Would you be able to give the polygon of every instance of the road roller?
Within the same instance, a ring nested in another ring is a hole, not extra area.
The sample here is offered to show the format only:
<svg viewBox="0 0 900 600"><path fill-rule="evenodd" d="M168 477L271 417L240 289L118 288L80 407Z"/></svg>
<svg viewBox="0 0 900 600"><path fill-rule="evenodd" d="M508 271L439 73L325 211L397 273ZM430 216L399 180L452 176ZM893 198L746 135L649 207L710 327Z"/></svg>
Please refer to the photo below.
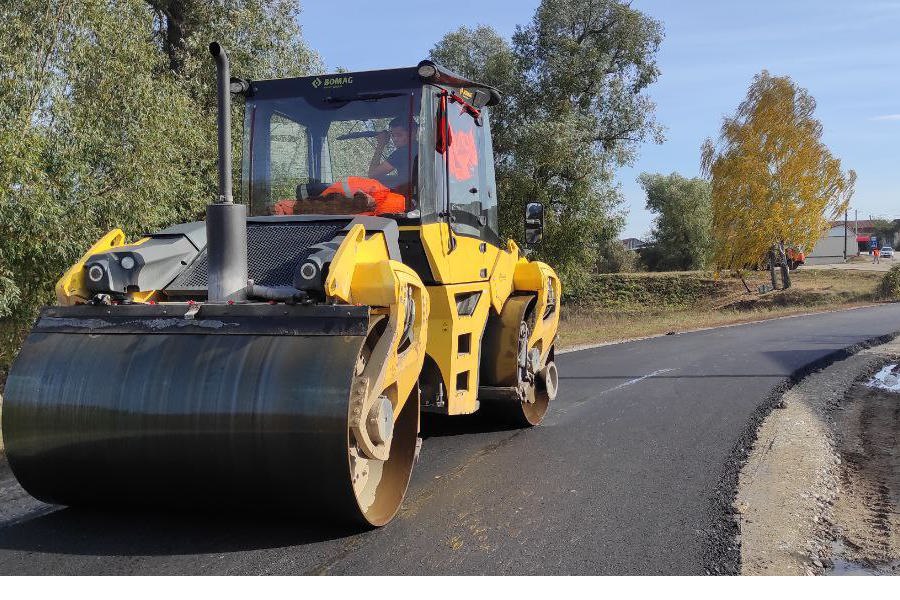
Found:
<svg viewBox="0 0 900 600"><path fill-rule="evenodd" d="M555 271L500 235L489 113L502 94L427 60L407 68L258 81L231 77L226 51L216 42L209 47L217 68L219 191L202 221L179 224L129 239L117 228L96 241L56 284L57 305L43 308L10 371L5 391L2 431L10 467L25 490L42 501L64 505L132 505L210 508L225 505L286 507L306 515L371 526L385 526L399 510L419 451L420 414L467 415L480 410L523 428L540 424L557 393L558 380L554 352L560 312L561 283ZM531 202L523 213L526 247L541 242L544 208ZM244 107L240 165L232 165L232 97ZM233 193L232 170L241 177Z"/></svg>

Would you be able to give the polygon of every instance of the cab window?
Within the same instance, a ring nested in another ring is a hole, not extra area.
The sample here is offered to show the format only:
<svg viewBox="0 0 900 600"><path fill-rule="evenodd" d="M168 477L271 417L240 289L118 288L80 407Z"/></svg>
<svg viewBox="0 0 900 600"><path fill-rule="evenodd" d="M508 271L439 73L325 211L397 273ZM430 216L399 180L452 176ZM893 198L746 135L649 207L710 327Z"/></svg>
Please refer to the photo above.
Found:
<svg viewBox="0 0 900 600"><path fill-rule="evenodd" d="M287 198L292 200L295 194L296 186L301 183L305 184L309 182L307 166L309 142L307 130L304 126L283 115L274 114L270 120L271 168L271 192L273 197L278 200Z"/></svg>
<svg viewBox="0 0 900 600"><path fill-rule="evenodd" d="M445 155L451 219L455 233L465 235L480 236L486 221L484 217L479 178L483 162L483 128L476 123L474 117L454 102L448 102L446 107L449 132L447 149Z"/></svg>
<svg viewBox="0 0 900 600"><path fill-rule="evenodd" d="M481 143L482 155L485 159L480 161L482 172L482 187L479 191L482 205L482 213L486 221L484 235L486 240L499 244L500 240L499 231L499 220L495 170L493 156L491 133L487 106L482 111Z"/></svg>

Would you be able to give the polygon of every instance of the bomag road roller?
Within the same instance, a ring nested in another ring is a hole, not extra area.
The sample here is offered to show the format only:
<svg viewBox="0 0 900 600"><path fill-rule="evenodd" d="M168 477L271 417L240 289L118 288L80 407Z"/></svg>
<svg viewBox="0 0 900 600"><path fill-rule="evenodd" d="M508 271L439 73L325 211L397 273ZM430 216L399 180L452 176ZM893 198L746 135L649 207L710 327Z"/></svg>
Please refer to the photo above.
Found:
<svg viewBox="0 0 900 600"><path fill-rule="evenodd" d="M558 378L553 354L560 312L561 282L551 266L526 259L515 242L500 239L489 113L501 94L426 60L410 68L261 81L231 79L226 51L215 42L209 46L217 66L219 195L207 208L205 221L175 225L129 242L115 229L96 242L56 285L58 305L42 309L10 372L5 392L3 431L9 463L20 484L37 499L65 505L132 504L210 507L225 504L303 507L303 514L380 526L391 520L401 504L418 451L420 411L460 416L484 409L526 427L539 424L557 392ZM239 203L232 200L231 96L245 104ZM523 215L528 243L540 241L544 207L533 202Z"/></svg>

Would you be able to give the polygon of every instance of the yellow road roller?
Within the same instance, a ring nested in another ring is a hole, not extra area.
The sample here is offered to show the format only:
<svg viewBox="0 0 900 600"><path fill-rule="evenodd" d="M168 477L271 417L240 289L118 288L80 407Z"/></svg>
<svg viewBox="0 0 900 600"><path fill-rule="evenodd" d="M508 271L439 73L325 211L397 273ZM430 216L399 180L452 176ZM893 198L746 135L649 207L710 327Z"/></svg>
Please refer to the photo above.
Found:
<svg viewBox="0 0 900 600"><path fill-rule="evenodd" d="M524 427L540 424L558 389L554 350L560 311L561 282L551 266L526 259L515 242L500 239L489 112L501 100L499 92L425 60L410 68L261 81L231 78L225 49L209 45L218 71L219 196L207 209L205 221L175 225L129 242L119 229L98 240L56 283L58 305L42 309L10 372L5 393L3 432L9 464L24 489L43 501L67 505L137 504L206 507L230 504L289 507L373 526L388 524L401 504L417 454L420 412L461 415L487 410ZM239 203L232 198L231 96L245 104ZM543 206L532 202L524 215L528 243L538 243L543 225Z"/></svg>

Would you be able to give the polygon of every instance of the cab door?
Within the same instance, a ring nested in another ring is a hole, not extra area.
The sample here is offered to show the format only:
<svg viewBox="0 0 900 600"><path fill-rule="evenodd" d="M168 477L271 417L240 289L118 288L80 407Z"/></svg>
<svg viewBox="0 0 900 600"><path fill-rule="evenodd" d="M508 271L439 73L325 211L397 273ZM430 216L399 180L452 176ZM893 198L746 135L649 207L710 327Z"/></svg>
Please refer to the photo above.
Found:
<svg viewBox="0 0 900 600"><path fill-rule="evenodd" d="M460 95L450 89L446 107L447 143L443 161L447 195L449 223L451 239L448 258L452 282L461 282L487 281L497 257L499 238L497 231L497 200L487 110L482 109L478 118L462 102L452 100Z"/></svg>

